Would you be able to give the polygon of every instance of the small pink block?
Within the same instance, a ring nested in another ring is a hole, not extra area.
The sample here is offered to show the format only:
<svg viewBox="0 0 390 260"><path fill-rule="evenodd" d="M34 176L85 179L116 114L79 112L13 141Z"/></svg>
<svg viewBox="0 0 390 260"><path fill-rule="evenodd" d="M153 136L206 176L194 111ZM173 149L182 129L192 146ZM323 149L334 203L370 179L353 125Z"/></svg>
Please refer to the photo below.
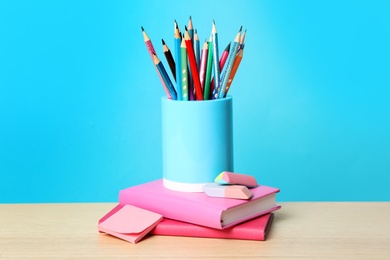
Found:
<svg viewBox="0 0 390 260"><path fill-rule="evenodd" d="M220 184L230 184L243 185L251 188L252 187L257 187L258 185L256 180L253 176L249 175L236 173L232 172L223 171L215 178L214 182Z"/></svg>
<svg viewBox="0 0 390 260"><path fill-rule="evenodd" d="M207 195L211 197L231 198L238 199L250 199L253 195L251 191L245 186L239 185L219 185L214 183L210 183L203 186L203 190L206 194Z"/></svg>

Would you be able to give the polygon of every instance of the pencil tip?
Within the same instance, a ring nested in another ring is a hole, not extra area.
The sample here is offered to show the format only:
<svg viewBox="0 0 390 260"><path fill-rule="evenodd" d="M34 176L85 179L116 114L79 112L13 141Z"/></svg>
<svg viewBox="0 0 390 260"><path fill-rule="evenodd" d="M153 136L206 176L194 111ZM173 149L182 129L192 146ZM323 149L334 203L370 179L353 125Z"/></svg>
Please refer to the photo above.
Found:
<svg viewBox="0 0 390 260"><path fill-rule="evenodd" d="M185 31L187 31L188 30L186 25L185 27Z"/></svg>
<svg viewBox="0 0 390 260"><path fill-rule="evenodd" d="M165 42L162 38L162 44L165 45Z"/></svg>
<svg viewBox="0 0 390 260"><path fill-rule="evenodd" d="M227 51L231 50L230 49L230 42L225 49Z"/></svg>
<svg viewBox="0 0 390 260"><path fill-rule="evenodd" d="M143 26L142 25L141 28L143 32L144 30Z"/></svg>
<svg viewBox="0 0 390 260"><path fill-rule="evenodd" d="M239 30L240 33L242 30L242 25Z"/></svg>

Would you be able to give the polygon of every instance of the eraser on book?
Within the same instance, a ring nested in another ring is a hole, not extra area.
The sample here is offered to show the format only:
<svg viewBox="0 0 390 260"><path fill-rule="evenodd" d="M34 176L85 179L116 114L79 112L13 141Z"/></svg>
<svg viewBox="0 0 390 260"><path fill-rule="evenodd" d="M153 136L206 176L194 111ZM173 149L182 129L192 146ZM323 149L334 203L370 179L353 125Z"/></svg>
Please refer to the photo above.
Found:
<svg viewBox="0 0 390 260"><path fill-rule="evenodd" d="M232 172L223 171L215 178L214 182L220 184L228 184L243 185L249 187L257 187L258 185L256 180L253 176L249 175L236 173Z"/></svg>
<svg viewBox="0 0 390 260"><path fill-rule="evenodd" d="M205 184L203 187L203 191L205 192L207 196L212 197L230 198L239 199L247 199L251 198L253 194L252 193L246 186L238 185L219 185L215 183L208 183L210 184Z"/></svg>

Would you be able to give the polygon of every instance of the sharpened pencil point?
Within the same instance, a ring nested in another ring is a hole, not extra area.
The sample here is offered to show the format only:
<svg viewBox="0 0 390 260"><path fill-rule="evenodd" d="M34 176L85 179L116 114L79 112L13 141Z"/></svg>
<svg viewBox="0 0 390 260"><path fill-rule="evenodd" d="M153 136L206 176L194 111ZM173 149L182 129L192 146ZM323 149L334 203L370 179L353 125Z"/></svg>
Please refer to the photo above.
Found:
<svg viewBox="0 0 390 260"><path fill-rule="evenodd" d="M213 19L212 29L212 33L216 34L215 33L217 32L216 27L214 20Z"/></svg>
<svg viewBox="0 0 390 260"><path fill-rule="evenodd" d="M184 35L184 37L182 37L186 40L191 40L191 38L188 31L187 30L186 28Z"/></svg>
<svg viewBox="0 0 390 260"><path fill-rule="evenodd" d="M193 27L191 15L188 22L188 26L189 30L193 30Z"/></svg>
<svg viewBox="0 0 390 260"><path fill-rule="evenodd" d="M229 51L230 49L230 42L225 49L225 51Z"/></svg>
<svg viewBox="0 0 390 260"><path fill-rule="evenodd" d="M165 45L165 42L162 38L162 44Z"/></svg>
<svg viewBox="0 0 390 260"><path fill-rule="evenodd" d="M142 33L144 30L143 25L142 27L141 25Z"/></svg>

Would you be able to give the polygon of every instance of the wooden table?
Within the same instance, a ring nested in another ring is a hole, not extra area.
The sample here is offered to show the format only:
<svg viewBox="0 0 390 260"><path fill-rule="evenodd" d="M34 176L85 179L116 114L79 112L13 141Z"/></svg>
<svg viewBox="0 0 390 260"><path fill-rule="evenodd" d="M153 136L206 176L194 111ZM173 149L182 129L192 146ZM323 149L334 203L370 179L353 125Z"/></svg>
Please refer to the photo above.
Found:
<svg viewBox="0 0 390 260"><path fill-rule="evenodd" d="M274 221L267 241L252 241L221 239L182 237L148 236L137 244L132 244L110 236L97 232L97 221L116 204L112 203L80 204L0 204L0 259L17 258L32 258L43 259L68 258L115 259L119 258L140 259L257 259L261 257L269 259L292 259L296 258L315 259L390 259L390 202L366 203L330 203L324 202L308 203L281 203L282 209L276 212Z"/></svg>

